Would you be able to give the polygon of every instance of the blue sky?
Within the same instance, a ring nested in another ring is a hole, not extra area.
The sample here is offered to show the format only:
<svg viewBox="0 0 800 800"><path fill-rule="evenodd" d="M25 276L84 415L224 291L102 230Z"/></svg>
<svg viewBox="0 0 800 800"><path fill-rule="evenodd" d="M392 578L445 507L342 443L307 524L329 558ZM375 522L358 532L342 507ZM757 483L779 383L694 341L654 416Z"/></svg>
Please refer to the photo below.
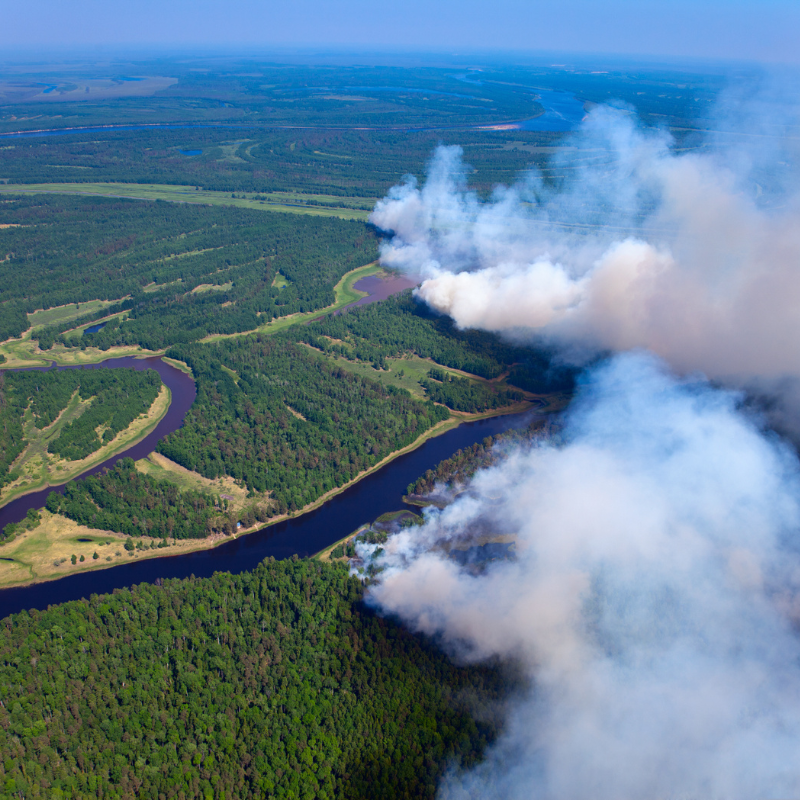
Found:
<svg viewBox="0 0 800 800"><path fill-rule="evenodd" d="M0 0L0 48L67 48L98 44L112 49L126 44L175 47L214 46L232 47L321 46L387 49L415 48L454 51L461 49L502 49L766 61L800 64L800 0L637 0L389 0L149 0Z"/></svg>

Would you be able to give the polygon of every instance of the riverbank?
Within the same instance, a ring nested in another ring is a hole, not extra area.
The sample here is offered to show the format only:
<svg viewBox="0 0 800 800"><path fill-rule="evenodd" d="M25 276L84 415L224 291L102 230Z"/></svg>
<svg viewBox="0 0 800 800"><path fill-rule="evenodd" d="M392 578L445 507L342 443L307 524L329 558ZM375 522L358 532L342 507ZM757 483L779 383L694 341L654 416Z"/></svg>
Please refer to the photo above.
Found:
<svg viewBox="0 0 800 800"><path fill-rule="evenodd" d="M51 454L43 447L36 447L41 443L40 439L32 440L11 466L11 470L21 470L20 478L0 490L0 508L20 497L52 487L59 486L77 477L147 437L167 414L172 400L172 394L167 386L162 385L158 395L147 411L132 422L124 431L120 431L111 441L80 461L66 461ZM47 428L41 431L41 441L64 424L64 413Z"/></svg>
<svg viewBox="0 0 800 800"><path fill-rule="evenodd" d="M210 334L199 341L203 343L213 342L255 334L272 334L294 325L306 323L339 310L351 303L368 296L368 292L358 290L354 288L354 284L362 278L382 273L386 271L375 261L347 272L334 287L335 302L328 307L308 312L301 312L277 318L253 330L228 334Z"/></svg>
<svg viewBox="0 0 800 800"><path fill-rule="evenodd" d="M160 356L166 351L152 351L136 346L119 346L103 350L93 347L82 349L76 347L67 348L60 344L54 344L51 349L44 351L39 348L37 341L30 338L34 328L30 328L19 338L6 340L0 344L0 354L6 358L0 365L0 370L49 367L53 364L60 366L80 366L98 364L107 360L124 357L147 358Z"/></svg>
<svg viewBox="0 0 800 800"><path fill-rule="evenodd" d="M274 517L266 523L257 523L230 536L216 535L202 539L180 540L166 548L135 550L133 557L123 551L122 556L116 556L116 550L97 551L100 558L94 559L87 556L86 560L73 565L65 553L70 550L69 557L79 544L87 549L97 540L123 543L131 538L118 533L83 528L58 515L51 515L48 524L41 523L39 527L22 535L8 545L0 545L0 588L18 588L51 581L77 573L103 570L140 560L154 559L212 550L222 545L229 544L287 522L295 523L303 517L311 514L401 457L421 448L429 441L452 431L462 425L501 416L516 416L535 408L532 403L522 403L509 408L480 414L452 416L429 429L409 445L390 454L343 485L331 490L316 500L295 512ZM164 458L157 455L153 460L153 465L162 468L169 467ZM177 466L202 483L208 480ZM82 543L81 539L92 539ZM147 537L141 540L149 543Z"/></svg>
<svg viewBox="0 0 800 800"><path fill-rule="evenodd" d="M0 547L0 588L15 588L58 580L69 575L108 569L140 560L174 556L212 547L230 539L225 535L217 535L204 539L169 540L168 547L156 548L156 541L146 537L137 539L112 531L88 528L58 514L52 514L43 508L39 525L31 530L18 534L13 541ZM133 551L126 550L125 544L131 542L134 546ZM76 556L75 564L71 559Z"/></svg>

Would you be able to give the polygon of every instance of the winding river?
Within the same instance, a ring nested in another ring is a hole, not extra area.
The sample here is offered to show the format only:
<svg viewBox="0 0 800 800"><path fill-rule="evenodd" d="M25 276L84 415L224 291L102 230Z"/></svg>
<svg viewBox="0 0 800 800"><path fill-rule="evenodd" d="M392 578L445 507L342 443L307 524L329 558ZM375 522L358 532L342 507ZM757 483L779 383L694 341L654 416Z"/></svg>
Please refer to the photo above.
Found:
<svg viewBox="0 0 800 800"><path fill-rule="evenodd" d="M523 412L464 424L426 442L417 449L399 457L331 499L316 510L226 542L211 549L176 555L132 561L119 566L76 574L52 581L0 590L0 618L25 609L44 609L49 605L82 598L138 583L159 579L209 576L217 571L241 572L253 568L266 557L287 558L294 554L309 556L344 537L361 525L374 520L384 512L401 508L408 484L459 449L506 430L524 427L536 417L536 412ZM156 369L172 392L171 408L154 431L138 443L84 473L93 474L125 457L141 458L152 452L159 440L180 426L196 395L192 378L158 358L139 359L121 358L108 360L97 365L60 368L77 369L125 367ZM50 492L64 487L53 487L17 499L0 511L0 525L21 519L29 508L41 508Z"/></svg>
<svg viewBox="0 0 800 800"><path fill-rule="evenodd" d="M85 477L97 473L106 468L110 467L122 458L130 457L136 460L144 457L153 451L158 441L181 426L185 415L194 401L196 391L193 379L188 375L157 357L139 359L131 357L104 360L98 364L62 367L33 368L43 372L49 369L102 369L126 367L141 371L150 368L155 369L171 393L171 401L168 411L151 433L137 443L100 463L82 473L80 477ZM43 507L49 494L53 491L63 492L66 483L21 496L0 509L0 529L10 522L17 522L23 519L29 509L37 509Z"/></svg>

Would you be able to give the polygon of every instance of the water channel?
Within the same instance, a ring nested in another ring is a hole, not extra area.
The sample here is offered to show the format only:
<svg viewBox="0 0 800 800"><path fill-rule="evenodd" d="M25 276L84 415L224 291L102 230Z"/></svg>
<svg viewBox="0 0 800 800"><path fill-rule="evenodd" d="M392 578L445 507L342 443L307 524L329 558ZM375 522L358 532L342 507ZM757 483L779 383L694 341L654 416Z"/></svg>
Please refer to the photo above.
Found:
<svg viewBox="0 0 800 800"><path fill-rule="evenodd" d="M311 555L344 537L363 524L372 521L385 512L402 508L402 498L411 482L459 449L506 430L527 426L536 416L536 412L525 412L466 423L426 442L416 450L401 456L331 499L318 509L226 542L212 549L130 562L103 570L90 571L47 582L0 590L0 618L24 609L45 608L49 605L112 591L117 588L158 579L208 576L217 571L239 572L253 568L266 557L282 558ZM96 473L125 457L140 459L152 452L159 440L180 426L195 397L195 384L189 376L158 358L118 358L95 365L54 368L61 369L90 369L124 367L156 369L172 393L172 401L168 412L151 433L138 443L86 471L83 476ZM62 486L48 488L16 499L0 510L0 526L22 519L29 508L42 508L50 491L64 490Z"/></svg>
<svg viewBox="0 0 800 800"><path fill-rule="evenodd" d="M153 431L137 443L82 473L81 477L89 476L111 466L121 459L127 457L135 459L143 458L154 450L158 441L181 426L185 415L194 401L196 391L193 379L175 367L156 357L140 359L129 357L104 360L99 364L63 367L32 368L41 371L49 369L101 369L125 367L140 370L151 368L156 370L171 393L171 402L167 412ZM0 509L0 528L12 522L17 522L23 519L29 509L37 509L43 507L49 494L53 491L63 491L64 485L50 487L19 497Z"/></svg>
<svg viewBox="0 0 800 800"><path fill-rule="evenodd" d="M107 569L76 574L53 581L0 591L0 618L24 609L45 608L49 605L86 597L94 593L107 593L117 588L159 579L209 576L217 571L241 572L253 568L266 557L287 558L295 554L309 556L344 537L365 523L372 521L385 512L402 508L402 498L411 482L459 449L481 441L484 437L529 424L536 416L534 412L495 417L465 424L426 442L416 450L401 456L331 499L318 509L226 542L212 549L177 555L135 561ZM142 458L146 452L134 454L129 452L118 455Z"/></svg>

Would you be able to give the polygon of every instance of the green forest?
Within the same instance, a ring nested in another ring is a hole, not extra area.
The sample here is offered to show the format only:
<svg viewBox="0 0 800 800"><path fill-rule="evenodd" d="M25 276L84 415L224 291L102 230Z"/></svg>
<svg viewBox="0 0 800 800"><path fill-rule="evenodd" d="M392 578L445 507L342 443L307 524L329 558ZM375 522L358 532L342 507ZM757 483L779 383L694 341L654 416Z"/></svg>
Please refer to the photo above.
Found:
<svg viewBox="0 0 800 800"><path fill-rule="evenodd" d="M229 475L256 492L270 491L279 512L298 510L330 490L343 485L396 450L411 443L432 426L450 415L446 408L412 398L405 390L382 386L314 356L309 350L279 337L259 335L207 345L191 345L172 348L167 355L189 364L197 380L197 397L181 428L160 442L158 452L207 478Z"/></svg>
<svg viewBox="0 0 800 800"><path fill-rule="evenodd" d="M156 798L434 798L438 778L450 764L473 765L496 734L490 707L504 692L501 673L488 667L458 667L429 642L370 612L362 603L363 586L341 565L306 560L270 562L237 576L220 572L210 579L166 581L12 616L4 620L0 659L0 797Z"/></svg>
<svg viewBox="0 0 800 800"><path fill-rule="evenodd" d="M66 424L48 446L48 451L67 460L80 460L93 453L125 429L140 415L149 409L162 387L157 371L149 369L141 371L125 368L110 369L79 369L15 372L0 372L0 487L15 479L9 468L25 446L23 419L27 410L31 415L34 426L41 430L51 425L74 400L91 401L75 418Z"/></svg>
<svg viewBox="0 0 800 800"><path fill-rule="evenodd" d="M530 355L527 350L507 344L494 334L476 330L458 330L450 318L436 315L412 298L411 291L407 290L382 302L356 307L343 314L328 316L308 326L297 327L286 333L296 341L304 342L329 353L372 363L377 369L385 366L386 358L412 352L424 358L430 358L438 363L490 379L500 375L505 367Z"/></svg>
<svg viewBox="0 0 800 800"><path fill-rule="evenodd" d="M118 344L137 344L152 350L199 339L210 333L230 333L251 330L277 316L325 307L334 301L333 287L346 272L375 260L377 253L376 237L364 223L333 218L310 218L291 214L265 213L244 209L159 202L61 196L16 197L3 205L3 221L17 226L0 230L0 253L6 254L0 269L0 306L7 334L16 336L29 327L23 312L96 299L119 301L114 305L67 324L44 326L33 331L44 350L57 340L69 345L107 347ZM127 311L124 323L109 324L97 332L78 337L65 332L85 322L120 311ZM272 285L278 271L289 280L282 289Z"/></svg>
<svg viewBox="0 0 800 800"><path fill-rule="evenodd" d="M475 71L456 58L412 66L285 63L233 55L213 59L189 56L14 65L13 77L0 82L0 342L26 334L20 353L35 342L56 359L62 349L132 345L162 351L189 366L198 392L183 426L159 442L158 452L207 479L234 478L238 500L201 489L195 475L172 481L127 459L49 495L46 514L34 509L0 535L2 562L14 561L23 545L34 551L46 526L59 527L63 554L87 552L83 568L103 565L81 526L123 533L129 557L176 553L166 545L226 533L302 509L461 412L490 412L532 393L571 392L576 374L543 346L512 344L491 333L460 329L404 293L382 302L260 333L202 342L207 336L250 333L277 318L326 308L342 275L377 260L381 233L367 222L280 212L276 206L362 216L407 175L422 180L437 144L461 145L470 187L480 201L534 169L548 192L585 168L606 164L612 148L576 141L567 130L525 130L544 113L545 92L566 92L577 120L596 103L619 101L647 126L668 130L683 153L701 146L726 76L669 66L657 70L633 65L487 63ZM279 563L270 558L243 574L161 581L93 595L92 572L75 575L86 598L0 619L0 799L41 798L177 800L238 798L433 800L446 771L476 765L499 734L502 704L520 688L512 663L462 666L427 639L369 610L363 584L344 563L295 557ZM0 372L0 488L15 478L12 468L33 434L54 455L74 460L94 452L148 408L163 386L156 372L115 368ZM509 444L559 443L559 426L539 421L456 452L409 485L407 502L425 506L437 485L458 484L504 458ZM54 183L67 192L100 182L175 186L224 193L217 205L48 193L22 194L26 185ZM126 84L155 79L156 89L125 95ZM362 536L378 544L388 535L379 522ZM356 554L350 540L333 549L333 558ZM103 100L93 93L99 81L111 87Z"/></svg>
<svg viewBox="0 0 800 800"><path fill-rule="evenodd" d="M554 363L550 353L541 347L512 345L493 333L473 329L459 330L450 317L437 315L412 297L412 291L408 290L381 302L353 308L344 314L329 315L307 326L297 326L284 334L296 341L306 343L328 354L370 363L377 369L386 368L388 358L413 353L442 365L467 372L488 379L495 379L509 371L508 382L522 389L540 393L573 389L575 369ZM428 382L426 386L432 399L457 410L476 411L496 407L486 393L448 378L446 387L442 381L444 373L434 368L434 373L429 376L439 383ZM496 405L506 405L515 398L510 396Z"/></svg>
<svg viewBox="0 0 800 800"><path fill-rule="evenodd" d="M58 513L90 528L116 531L130 536L159 538L165 546L168 539L204 538L213 533L234 533L240 518L227 513L227 501L210 493L178 488L174 484L144 475L137 471L132 459L124 458L110 469L99 474L68 483L63 495L54 492L49 495L46 506L51 513ZM270 516L255 505L240 517L247 527L257 521L266 521Z"/></svg>
<svg viewBox="0 0 800 800"><path fill-rule="evenodd" d="M429 373L432 380L424 379L420 382L428 397L432 402L444 405L456 411L469 412L482 412L508 406L523 399L523 393L512 390L493 391L488 387L482 384L478 384L465 378L457 377L433 368ZM441 378L433 378L436 373Z"/></svg>

